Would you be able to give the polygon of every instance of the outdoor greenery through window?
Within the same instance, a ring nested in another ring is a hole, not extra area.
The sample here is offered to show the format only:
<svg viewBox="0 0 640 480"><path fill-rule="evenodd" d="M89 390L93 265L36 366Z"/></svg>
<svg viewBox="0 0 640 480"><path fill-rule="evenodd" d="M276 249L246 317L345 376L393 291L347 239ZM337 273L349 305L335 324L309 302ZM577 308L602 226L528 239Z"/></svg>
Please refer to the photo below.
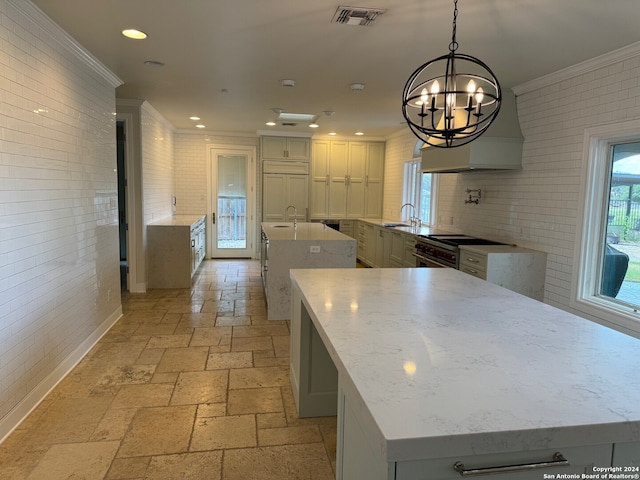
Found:
<svg viewBox="0 0 640 480"><path fill-rule="evenodd" d="M600 294L636 306L640 305L640 142L614 144L611 151L611 163L606 230L606 239L602 263L602 275L600 285Z"/></svg>
<svg viewBox="0 0 640 480"><path fill-rule="evenodd" d="M421 160L414 160L405 163L404 168L403 203L412 203L416 208L416 216L425 224L431 224L432 200L432 174L420 172ZM406 209L402 212L404 216L402 220L408 220L413 213Z"/></svg>

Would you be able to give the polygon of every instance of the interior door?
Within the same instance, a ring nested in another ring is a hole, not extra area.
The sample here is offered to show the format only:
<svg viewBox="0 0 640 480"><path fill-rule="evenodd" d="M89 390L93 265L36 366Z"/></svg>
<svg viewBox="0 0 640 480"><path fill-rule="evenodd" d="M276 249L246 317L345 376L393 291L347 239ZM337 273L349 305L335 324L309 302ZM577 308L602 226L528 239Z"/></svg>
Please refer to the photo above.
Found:
<svg viewBox="0 0 640 480"><path fill-rule="evenodd" d="M254 253L254 211L255 207L254 194L254 153L253 148L211 148L210 152L211 192L211 197L209 216L210 245L209 249L212 258L252 258Z"/></svg>

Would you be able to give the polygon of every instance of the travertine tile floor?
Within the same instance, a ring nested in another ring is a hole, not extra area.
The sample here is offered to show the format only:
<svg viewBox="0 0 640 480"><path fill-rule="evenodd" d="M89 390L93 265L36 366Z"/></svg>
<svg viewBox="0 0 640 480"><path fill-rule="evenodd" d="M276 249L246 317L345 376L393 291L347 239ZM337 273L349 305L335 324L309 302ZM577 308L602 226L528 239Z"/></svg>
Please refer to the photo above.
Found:
<svg viewBox="0 0 640 480"><path fill-rule="evenodd" d="M199 268L191 290L154 290L144 294L126 294L123 298L124 315L80 363L0 447L0 478L15 480L102 479L233 480L335 479L336 417L298 419L288 378L289 332L287 322L267 321L259 262L247 260L208 260Z"/></svg>

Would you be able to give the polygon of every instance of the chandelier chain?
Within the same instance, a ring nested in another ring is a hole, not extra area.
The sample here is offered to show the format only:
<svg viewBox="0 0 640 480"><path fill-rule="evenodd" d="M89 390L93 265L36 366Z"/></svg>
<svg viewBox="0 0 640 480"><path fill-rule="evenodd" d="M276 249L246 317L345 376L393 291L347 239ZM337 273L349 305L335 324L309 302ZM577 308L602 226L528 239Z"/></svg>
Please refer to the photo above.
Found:
<svg viewBox="0 0 640 480"><path fill-rule="evenodd" d="M452 40L449 46L449 49L452 53L456 51L458 47L458 44L456 40L457 18L458 14L458 10L457 3L458 5L458 0L454 0L454 10L452 26Z"/></svg>

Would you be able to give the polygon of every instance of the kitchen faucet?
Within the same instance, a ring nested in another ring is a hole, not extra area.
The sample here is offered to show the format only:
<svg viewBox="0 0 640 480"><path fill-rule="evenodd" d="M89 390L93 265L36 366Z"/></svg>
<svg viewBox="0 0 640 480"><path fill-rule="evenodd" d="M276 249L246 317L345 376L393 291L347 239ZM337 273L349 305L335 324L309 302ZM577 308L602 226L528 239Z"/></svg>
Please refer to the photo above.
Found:
<svg viewBox="0 0 640 480"><path fill-rule="evenodd" d="M404 207L409 206L412 208L412 216L409 217L410 225L413 226L418 226L419 224L419 220L415 215L415 206L410 203L406 203L402 205L401 210L401 218L402 216L402 212L404 208Z"/></svg>
<svg viewBox="0 0 640 480"><path fill-rule="evenodd" d="M297 210L295 206L294 205L290 205L286 208L285 212L285 216L290 208L293 208L294 210L294 229L298 228L297 227Z"/></svg>

